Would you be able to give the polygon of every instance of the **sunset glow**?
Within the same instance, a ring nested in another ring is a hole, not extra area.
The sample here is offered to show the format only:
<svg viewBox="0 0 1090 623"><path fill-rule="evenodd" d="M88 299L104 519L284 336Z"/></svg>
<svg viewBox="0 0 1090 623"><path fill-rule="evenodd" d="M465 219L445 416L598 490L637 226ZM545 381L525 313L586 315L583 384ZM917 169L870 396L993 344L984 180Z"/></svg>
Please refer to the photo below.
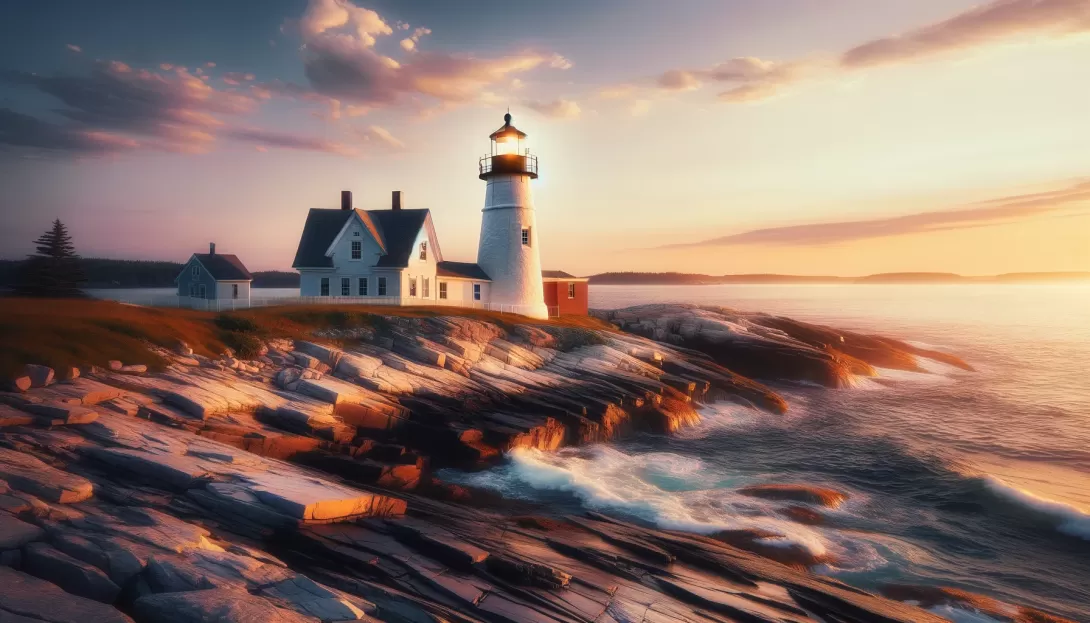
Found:
<svg viewBox="0 0 1090 623"><path fill-rule="evenodd" d="M477 246L482 185L476 163L508 107L541 160L536 199L544 265L583 275L610 270L857 275L904 270L988 274L1023 271L1090 271L1090 0L915 0L878 4L865 0L687 1L682 8L652 1L553 2L530 5L490 2L464 13L443 2L275 1L252 8L173 4L17 3L0 10L0 169L3 258L21 258L54 217L64 220L84 256L181 261L213 240L255 269L288 269L308 209L336 207L341 189L351 189L361 207L385 207L391 190L403 190L407 207L430 208L449 257L471 259Z"/></svg>

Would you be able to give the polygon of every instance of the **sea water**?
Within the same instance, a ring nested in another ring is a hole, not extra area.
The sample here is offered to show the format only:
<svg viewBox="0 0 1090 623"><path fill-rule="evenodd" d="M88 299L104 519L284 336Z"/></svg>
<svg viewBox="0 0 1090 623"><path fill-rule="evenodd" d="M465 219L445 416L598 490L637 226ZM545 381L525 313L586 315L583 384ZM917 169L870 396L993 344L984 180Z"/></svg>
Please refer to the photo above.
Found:
<svg viewBox="0 0 1090 623"><path fill-rule="evenodd" d="M961 356L977 369L973 373L926 361L927 374L881 370L878 379L860 379L852 389L833 390L770 382L790 403L788 414L779 416L717 403L703 408L703 423L673 436L641 435L612 443L548 453L518 450L502 466L480 473L445 472L442 477L546 503L559 512L590 509L671 529L708 533L731 528L761 528L781 536L768 543L801 546L832 561L814 570L869 589L891 582L956 587L1039 608L1079 620L1090 620L1090 285L810 285L728 286L596 286L591 289L591 307L614 308L653 302L688 302L774 313L842 328L891 335ZM812 526L790 522L781 512L791 503L762 500L738 494L739 487L760 483L803 483L836 489L851 496L840 508L824 510L825 524Z"/></svg>

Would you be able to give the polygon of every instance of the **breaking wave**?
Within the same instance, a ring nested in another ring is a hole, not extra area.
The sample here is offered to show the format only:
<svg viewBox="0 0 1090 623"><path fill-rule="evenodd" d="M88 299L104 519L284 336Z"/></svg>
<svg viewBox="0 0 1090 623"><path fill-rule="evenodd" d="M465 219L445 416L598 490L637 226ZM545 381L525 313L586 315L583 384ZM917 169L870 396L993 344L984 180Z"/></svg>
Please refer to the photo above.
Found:
<svg viewBox="0 0 1090 623"><path fill-rule="evenodd" d="M1090 541L1090 513L1072 505L1042 497L1029 491L1017 487L994 476L985 476L983 480L988 490L1007 501L1034 512L1048 517L1057 522L1056 529L1061 533Z"/></svg>
<svg viewBox="0 0 1090 623"><path fill-rule="evenodd" d="M764 546L799 548L815 558L834 560L826 568L826 572L867 570L885 564L885 559L869 544L856 542L835 531L796 523L777 516L777 511L790 504L741 495L735 491L752 480L715 472L699 459L666 452L626 453L608 446L596 446L566 449L551 453L522 449L511 451L505 465L485 472L469 473L452 472L442 475L445 480L496 491L506 496L537 501L554 502L549 496L568 496L576 502L576 507L600 511L648 523L660 528L709 535L728 530L750 530L775 535L754 539ZM842 508L821 510L831 515L848 513Z"/></svg>

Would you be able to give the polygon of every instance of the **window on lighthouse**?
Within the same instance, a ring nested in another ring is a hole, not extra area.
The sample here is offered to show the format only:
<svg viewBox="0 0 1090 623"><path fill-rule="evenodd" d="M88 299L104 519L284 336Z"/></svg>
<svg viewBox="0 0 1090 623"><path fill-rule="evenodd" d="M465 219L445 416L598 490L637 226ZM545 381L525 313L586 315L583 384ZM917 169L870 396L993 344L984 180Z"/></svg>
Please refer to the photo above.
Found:
<svg viewBox="0 0 1090 623"><path fill-rule="evenodd" d="M529 228L523 228L521 231L521 236L522 244L526 246L531 246L531 232Z"/></svg>

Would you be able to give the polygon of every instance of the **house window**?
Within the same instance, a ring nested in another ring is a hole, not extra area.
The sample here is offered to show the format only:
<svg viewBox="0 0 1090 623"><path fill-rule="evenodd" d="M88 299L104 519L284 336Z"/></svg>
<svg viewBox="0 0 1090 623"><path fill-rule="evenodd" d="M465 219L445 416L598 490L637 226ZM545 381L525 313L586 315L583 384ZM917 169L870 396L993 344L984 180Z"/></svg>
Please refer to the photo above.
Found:
<svg viewBox="0 0 1090 623"><path fill-rule="evenodd" d="M362 255L362 241L351 241L351 259L356 260L361 259Z"/></svg>
<svg viewBox="0 0 1090 623"><path fill-rule="evenodd" d="M358 278L358 292L359 296L368 296L368 280L365 276L364 278Z"/></svg>
<svg viewBox="0 0 1090 623"><path fill-rule="evenodd" d="M522 244L526 246L530 246L531 242L531 234L529 228L523 228L521 231Z"/></svg>
<svg viewBox="0 0 1090 623"><path fill-rule="evenodd" d="M199 298L203 299L207 298L206 285L204 284L199 284Z"/></svg>
<svg viewBox="0 0 1090 623"><path fill-rule="evenodd" d="M420 249L419 260L427 260L427 242L425 241L420 243Z"/></svg>
<svg viewBox="0 0 1090 623"><path fill-rule="evenodd" d="M320 296L329 296L330 287L329 278L327 277L322 277L320 283Z"/></svg>
<svg viewBox="0 0 1090 623"><path fill-rule="evenodd" d="M192 297L196 297L197 293L197 285L195 284L190 284L189 289L189 296Z"/></svg>
<svg viewBox="0 0 1090 623"><path fill-rule="evenodd" d="M409 297L417 297L417 281L415 277L409 277Z"/></svg>
<svg viewBox="0 0 1090 623"><path fill-rule="evenodd" d="M358 231L354 231L353 234L354 237L360 237L360 232Z"/></svg>
<svg viewBox="0 0 1090 623"><path fill-rule="evenodd" d="M378 296L387 296L387 277L378 277Z"/></svg>
<svg viewBox="0 0 1090 623"><path fill-rule="evenodd" d="M479 301L481 300L481 284L475 283L473 286L473 292L474 300Z"/></svg>
<svg viewBox="0 0 1090 623"><path fill-rule="evenodd" d="M350 291L350 278L341 278L341 296L350 296L351 292Z"/></svg>
<svg viewBox="0 0 1090 623"><path fill-rule="evenodd" d="M238 284L232 284L232 298L234 299L238 299L239 297L239 288Z"/></svg>
<svg viewBox="0 0 1090 623"><path fill-rule="evenodd" d="M568 283L568 299L574 299L576 295L576 283Z"/></svg>
<svg viewBox="0 0 1090 623"><path fill-rule="evenodd" d="M198 263L194 263L191 268L191 276L194 278L198 278L200 275L200 267Z"/></svg>
<svg viewBox="0 0 1090 623"><path fill-rule="evenodd" d="M438 282L439 295L439 299L447 299L447 282Z"/></svg>
<svg viewBox="0 0 1090 623"><path fill-rule="evenodd" d="M430 279L425 277L422 281L422 298L430 298Z"/></svg>

